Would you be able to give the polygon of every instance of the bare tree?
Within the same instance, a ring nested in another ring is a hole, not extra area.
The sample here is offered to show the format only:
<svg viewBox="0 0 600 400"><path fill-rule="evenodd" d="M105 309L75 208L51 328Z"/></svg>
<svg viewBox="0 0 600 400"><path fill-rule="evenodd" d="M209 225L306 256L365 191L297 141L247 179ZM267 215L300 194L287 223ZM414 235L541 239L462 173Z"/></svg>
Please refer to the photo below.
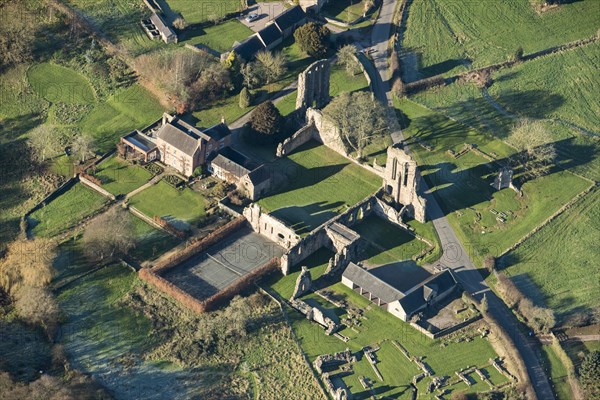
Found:
<svg viewBox="0 0 600 400"><path fill-rule="evenodd" d="M88 225L84 233L83 238L85 244L86 252L91 258L101 260L110 259L120 254L124 254L135 245L135 234L131 223L129 214L124 210L118 207L113 207L108 211L95 219Z"/></svg>
<svg viewBox="0 0 600 400"><path fill-rule="evenodd" d="M77 158L79 161L83 162L87 159L95 154L93 150L94 148L94 141L92 137L88 135L82 134L77 134L73 139L71 146L72 152Z"/></svg>
<svg viewBox="0 0 600 400"><path fill-rule="evenodd" d="M178 16L173 22L173 27L174 27L179 30L184 30L188 25L187 21L181 16Z"/></svg>
<svg viewBox="0 0 600 400"><path fill-rule="evenodd" d="M43 287L49 284L54 274L53 261L56 255L56 244L52 241L48 239L38 238L34 240L18 240L11 243L7 246L6 256L0 262L0 284L9 294L13 295L20 289L25 286L36 287Z"/></svg>
<svg viewBox="0 0 600 400"><path fill-rule="evenodd" d="M374 137L383 135L387 128L385 121L385 110L381 104L377 100L373 99L369 93L361 92L343 93L332 100L330 104L325 107L324 112L326 116L330 118L340 131L340 135L343 142L351 149L356 151L358 158L362 158L364 149Z"/></svg>
<svg viewBox="0 0 600 400"><path fill-rule="evenodd" d="M521 152L516 156L516 163L523 166L526 174L534 178L546 174L556 159L556 150L553 141L552 135L546 128L542 121L534 121L523 119L516 124L507 140Z"/></svg>
<svg viewBox="0 0 600 400"><path fill-rule="evenodd" d="M31 324L40 325L50 334L54 331L58 323L60 311L58 304L50 291L44 288L36 287L26 286L18 290L15 296L15 308L19 316Z"/></svg>
<svg viewBox="0 0 600 400"><path fill-rule="evenodd" d="M61 153L62 135L58 129L55 126L47 124L43 124L33 129L29 135L29 144L33 150L34 158L43 163L48 157L53 157Z"/></svg>
<svg viewBox="0 0 600 400"><path fill-rule="evenodd" d="M281 52L272 53L267 50L257 52L256 57L258 63L262 64L265 75L266 82L267 84L271 83L275 81L283 75L286 71L286 60L284 56Z"/></svg>
<svg viewBox="0 0 600 400"><path fill-rule="evenodd" d="M360 72L359 62L356 57L357 47L351 44L349 44L340 48L337 52L338 64L344 65L346 71L349 76L353 76Z"/></svg>

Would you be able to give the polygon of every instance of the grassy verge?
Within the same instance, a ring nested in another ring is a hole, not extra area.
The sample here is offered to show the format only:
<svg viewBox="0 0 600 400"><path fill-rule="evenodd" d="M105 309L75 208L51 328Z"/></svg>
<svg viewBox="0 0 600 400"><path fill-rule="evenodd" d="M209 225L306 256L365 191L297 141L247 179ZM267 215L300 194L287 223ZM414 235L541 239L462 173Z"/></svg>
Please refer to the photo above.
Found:
<svg viewBox="0 0 600 400"><path fill-rule="evenodd" d="M542 360L549 374L553 388L558 400L568 400L572 398L571 390L568 381L567 370L552 347L553 346L545 345L541 347L542 351Z"/></svg>

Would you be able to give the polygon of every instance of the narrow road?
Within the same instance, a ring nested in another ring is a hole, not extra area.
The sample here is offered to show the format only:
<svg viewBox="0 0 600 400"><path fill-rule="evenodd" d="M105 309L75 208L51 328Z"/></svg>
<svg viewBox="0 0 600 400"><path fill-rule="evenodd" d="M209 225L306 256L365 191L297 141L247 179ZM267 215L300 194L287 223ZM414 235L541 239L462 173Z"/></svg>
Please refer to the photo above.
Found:
<svg viewBox="0 0 600 400"><path fill-rule="evenodd" d="M460 241L442 210L436 198L429 190L424 180L421 181L427 204L428 218L432 221L439 237L443 253L441 259L437 262L441 266L451 268L465 290L472 294L476 299L481 300L485 293L488 300L488 311L503 327L511 338L521 355L526 365L528 373L538 400L551 400L555 399L551 386L540 361L539 347L533 338L527 337L520 329L519 322L502 300L497 297L490 289L477 269L473 264L469 253L465 247ZM394 12L396 5L396 0L383 0L381 12L377 21L372 30L371 43L373 62L378 74L373 77L372 85L376 98L388 106L393 143L400 143L404 139L393 108L390 79L391 74L389 70L387 53ZM467 244L467 248L471 248L471 244Z"/></svg>

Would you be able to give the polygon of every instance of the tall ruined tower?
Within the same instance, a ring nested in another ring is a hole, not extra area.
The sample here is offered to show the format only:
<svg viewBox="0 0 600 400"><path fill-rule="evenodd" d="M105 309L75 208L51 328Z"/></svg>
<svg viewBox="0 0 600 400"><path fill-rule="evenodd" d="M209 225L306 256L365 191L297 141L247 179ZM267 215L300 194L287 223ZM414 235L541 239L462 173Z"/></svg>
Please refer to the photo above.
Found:
<svg viewBox="0 0 600 400"><path fill-rule="evenodd" d="M330 78L330 62L326 58L312 63L306 70L299 74L298 79L298 89L296 103L296 109L305 109L315 106L319 109L323 107L329 102Z"/></svg>
<svg viewBox="0 0 600 400"><path fill-rule="evenodd" d="M408 153L398 145L388 147L387 153L387 160L383 182L384 193L391 197L396 206L402 206L402 210L420 222L425 222L425 199L418 195L420 177L416 163Z"/></svg>

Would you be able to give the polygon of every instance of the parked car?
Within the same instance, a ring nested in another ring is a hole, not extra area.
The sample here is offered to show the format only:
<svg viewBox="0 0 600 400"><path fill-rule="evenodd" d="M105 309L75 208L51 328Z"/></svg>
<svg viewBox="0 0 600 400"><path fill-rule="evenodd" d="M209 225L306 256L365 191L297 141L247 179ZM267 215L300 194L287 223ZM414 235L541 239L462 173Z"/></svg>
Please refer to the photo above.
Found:
<svg viewBox="0 0 600 400"><path fill-rule="evenodd" d="M259 19L259 14L255 13L251 13L244 19L248 22L253 22Z"/></svg>

